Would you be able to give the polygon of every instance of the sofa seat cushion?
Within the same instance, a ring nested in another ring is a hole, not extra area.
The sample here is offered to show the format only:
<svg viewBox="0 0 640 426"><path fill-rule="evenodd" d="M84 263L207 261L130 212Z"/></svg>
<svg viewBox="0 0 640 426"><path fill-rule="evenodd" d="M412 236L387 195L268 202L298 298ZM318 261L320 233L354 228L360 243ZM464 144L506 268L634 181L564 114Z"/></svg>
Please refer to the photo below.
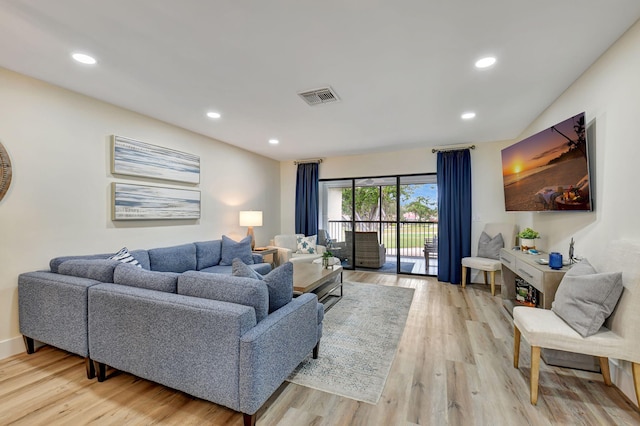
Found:
<svg viewBox="0 0 640 426"><path fill-rule="evenodd" d="M102 282L113 283L114 277L114 271L117 266L122 265L119 261L108 259L73 259L64 262L59 265L58 270L59 274L91 279Z"/></svg>
<svg viewBox="0 0 640 426"><path fill-rule="evenodd" d="M174 272L167 272L151 271L125 264L120 264L115 269L113 276L113 283L135 287L153 290L173 293L177 293L177 283L179 274Z"/></svg>
<svg viewBox="0 0 640 426"><path fill-rule="evenodd" d="M178 279L178 294L222 301L253 307L256 314L256 320L259 322L268 316L269 310L269 292L265 283L259 280L257 280L213 273L206 273L194 271L189 271L180 275Z"/></svg>
<svg viewBox="0 0 640 426"><path fill-rule="evenodd" d="M222 237L222 248L220 265L231 266L234 258L240 258L245 264L254 264L251 248L251 236L248 236L239 241L236 241L224 235Z"/></svg>
<svg viewBox="0 0 640 426"><path fill-rule="evenodd" d="M196 245L192 243L174 246L150 249L148 251L150 262L150 268L152 271L167 272L175 272L180 273L191 270L196 270L197 265L196 254Z"/></svg>
<svg viewBox="0 0 640 426"><path fill-rule="evenodd" d="M213 241L195 242L196 250L197 270L201 270L207 268L218 265L221 259L222 240L211 240Z"/></svg>
<svg viewBox="0 0 640 426"><path fill-rule="evenodd" d="M214 273L221 274L232 275L232 265L216 265L211 267L203 269L199 272ZM246 265L262 275L268 274L271 270L271 265L267 263L260 263L258 264Z"/></svg>

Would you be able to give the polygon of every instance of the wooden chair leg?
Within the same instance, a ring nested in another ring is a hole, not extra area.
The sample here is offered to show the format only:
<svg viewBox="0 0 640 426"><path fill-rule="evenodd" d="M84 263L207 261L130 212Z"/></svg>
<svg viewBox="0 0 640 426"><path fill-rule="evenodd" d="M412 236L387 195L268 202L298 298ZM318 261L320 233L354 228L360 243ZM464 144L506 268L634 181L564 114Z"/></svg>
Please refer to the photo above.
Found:
<svg viewBox="0 0 640 426"><path fill-rule="evenodd" d="M462 268L462 288L464 288L466 287L467 271L467 267L463 265Z"/></svg>
<svg viewBox="0 0 640 426"><path fill-rule="evenodd" d="M636 395L638 406L639 408L640 406L640 364L636 362L632 363L632 372L634 384Z"/></svg>
<svg viewBox="0 0 640 426"><path fill-rule="evenodd" d="M601 372L603 376L604 383L608 386L612 386L608 358L606 357L598 357L601 370Z"/></svg>
<svg viewBox="0 0 640 426"><path fill-rule="evenodd" d="M495 296L495 271L491 271L490 274L490 280L491 292L492 296Z"/></svg>
<svg viewBox="0 0 640 426"><path fill-rule="evenodd" d="M531 346L531 366L530 389L530 400L532 405L536 405L538 397L539 374L540 358L540 352L541 348L537 346Z"/></svg>
<svg viewBox="0 0 640 426"><path fill-rule="evenodd" d="M516 369L519 367L519 351L520 347L521 333L519 329L514 325L514 353L513 364Z"/></svg>
<svg viewBox="0 0 640 426"><path fill-rule="evenodd" d="M313 356L312 354L313 359L317 359L319 355L320 340L318 342L314 348L313 349Z"/></svg>
<svg viewBox="0 0 640 426"><path fill-rule="evenodd" d="M484 283L485 285L488 284L487 275L487 271L483 271Z"/></svg>

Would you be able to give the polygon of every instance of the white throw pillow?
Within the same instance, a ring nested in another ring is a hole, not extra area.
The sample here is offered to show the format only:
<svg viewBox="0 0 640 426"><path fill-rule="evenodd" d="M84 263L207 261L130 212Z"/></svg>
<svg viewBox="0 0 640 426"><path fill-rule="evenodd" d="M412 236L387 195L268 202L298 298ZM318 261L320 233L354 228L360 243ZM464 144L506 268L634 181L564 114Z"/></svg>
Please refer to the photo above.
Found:
<svg viewBox="0 0 640 426"><path fill-rule="evenodd" d="M317 235L307 237L301 236L297 236L297 248L296 253L305 254L316 254L317 252L316 245Z"/></svg>

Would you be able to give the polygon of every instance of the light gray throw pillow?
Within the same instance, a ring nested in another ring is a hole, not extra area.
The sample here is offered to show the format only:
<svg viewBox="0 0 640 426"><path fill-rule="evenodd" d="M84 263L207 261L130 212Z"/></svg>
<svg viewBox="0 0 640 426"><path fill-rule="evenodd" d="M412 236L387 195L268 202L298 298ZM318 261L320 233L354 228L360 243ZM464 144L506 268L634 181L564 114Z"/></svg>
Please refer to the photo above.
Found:
<svg viewBox="0 0 640 426"><path fill-rule="evenodd" d="M493 259L500 260L500 250L504 247L504 243L503 238L501 232L492 238L487 234L483 231L480 237L478 247L478 257L488 258Z"/></svg>
<svg viewBox="0 0 640 426"><path fill-rule="evenodd" d="M263 276L253 269L247 265L239 258L234 258L232 264L232 275L234 276L250 278L261 280L263 280Z"/></svg>
<svg viewBox="0 0 640 426"><path fill-rule="evenodd" d="M264 281L267 286L269 294L269 314L290 302L293 297L293 264L288 262L276 268L264 276L259 274L243 263L240 259L236 258L233 262L232 271L233 275L236 276L256 279Z"/></svg>
<svg viewBox="0 0 640 426"><path fill-rule="evenodd" d="M561 281L552 304L552 311L562 319L582 336L587 337L598 332L604 322L614 310L623 291L622 272L608 273L599 273L585 260L570 269Z"/></svg>

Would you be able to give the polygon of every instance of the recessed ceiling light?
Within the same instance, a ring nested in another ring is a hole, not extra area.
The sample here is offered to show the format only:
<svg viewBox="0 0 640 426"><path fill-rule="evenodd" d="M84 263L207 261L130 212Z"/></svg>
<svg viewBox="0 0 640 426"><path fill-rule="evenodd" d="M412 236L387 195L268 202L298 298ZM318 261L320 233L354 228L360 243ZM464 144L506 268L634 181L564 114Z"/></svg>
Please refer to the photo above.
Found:
<svg viewBox="0 0 640 426"><path fill-rule="evenodd" d="M92 65L97 63L96 59L86 54L80 53L74 53L73 55L72 53L72 58L78 62L89 65Z"/></svg>
<svg viewBox="0 0 640 426"><path fill-rule="evenodd" d="M221 116L221 114L217 112L208 112L206 115L210 118L215 119L220 118Z"/></svg>
<svg viewBox="0 0 640 426"><path fill-rule="evenodd" d="M475 62L475 66L480 69L487 68L495 64L497 58L493 57L484 57Z"/></svg>
<svg viewBox="0 0 640 426"><path fill-rule="evenodd" d="M465 112L467 113L463 113L461 116L462 119L469 120L475 118L476 115L475 112Z"/></svg>
<svg viewBox="0 0 640 426"><path fill-rule="evenodd" d="M269 139L269 143L273 145L275 145L279 144L279 140L277 139Z"/></svg>

